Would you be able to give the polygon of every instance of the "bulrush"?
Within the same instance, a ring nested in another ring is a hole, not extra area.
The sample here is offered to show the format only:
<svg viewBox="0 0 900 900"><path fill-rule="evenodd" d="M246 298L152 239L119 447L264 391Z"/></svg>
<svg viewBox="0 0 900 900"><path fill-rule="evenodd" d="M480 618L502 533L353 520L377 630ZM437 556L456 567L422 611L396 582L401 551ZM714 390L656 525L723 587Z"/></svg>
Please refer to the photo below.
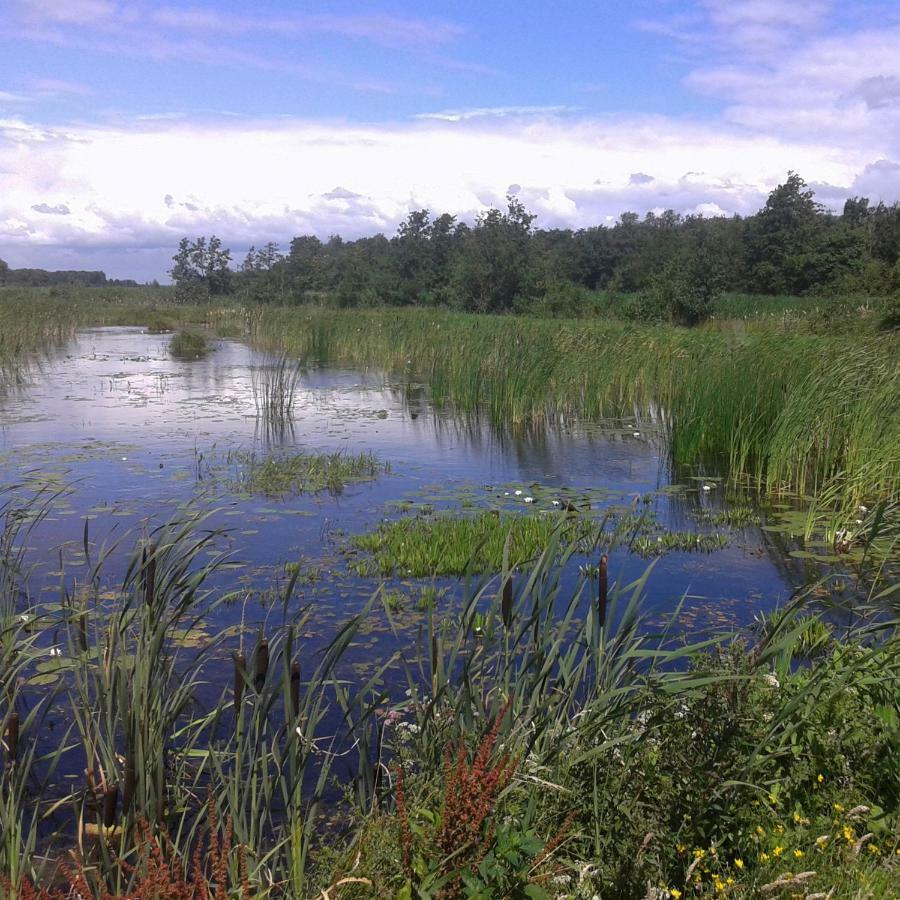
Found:
<svg viewBox="0 0 900 900"><path fill-rule="evenodd" d="M300 703L300 664L296 661L291 664L290 681L290 714L294 719L299 715Z"/></svg>
<svg viewBox="0 0 900 900"><path fill-rule="evenodd" d="M254 685L257 693L261 692L264 685L268 670L269 664L269 647L268 640L264 638L260 640L255 652L254 665Z"/></svg>
<svg viewBox="0 0 900 900"><path fill-rule="evenodd" d="M145 604L152 604L155 595L156 585L157 553L157 548L156 544L152 543L144 547L142 554L143 588Z"/></svg>
<svg viewBox="0 0 900 900"><path fill-rule="evenodd" d="M243 695L246 666L246 655L241 652L233 653L234 673L234 704L236 709L239 709Z"/></svg>
<svg viewBox="0 0 900 900"><path fill-rule="evenodd" d="M117 784L113 783L104 791L103 800L103 825L105 829L109 829L113 828L115 824L119 792L119 788Z"/></svg>

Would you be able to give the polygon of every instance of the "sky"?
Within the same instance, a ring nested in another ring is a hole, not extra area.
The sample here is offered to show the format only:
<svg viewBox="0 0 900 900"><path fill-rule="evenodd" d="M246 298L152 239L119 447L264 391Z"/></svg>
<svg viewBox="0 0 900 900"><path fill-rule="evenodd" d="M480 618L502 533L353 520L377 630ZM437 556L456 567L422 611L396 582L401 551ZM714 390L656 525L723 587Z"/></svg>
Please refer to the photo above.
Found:
<svg viewBox="0 0 900 900"><path fill-rule="evenodd" d="M537 216L538 227L582 227L614 223L623 210L725 215L754 213L790 169L801 174L824 204L838 211L848 195L892 202L900 199L900 3L815 0L587 0L298 2L283 1L166 3L150 0L0 0L0 257L13 267L104 269L110 277L164 280L180 237L218 234L240 262L249 245L276 241L286 251L292 236L392 234L411 209L449 212L466 221L514 193Z"/></svg>

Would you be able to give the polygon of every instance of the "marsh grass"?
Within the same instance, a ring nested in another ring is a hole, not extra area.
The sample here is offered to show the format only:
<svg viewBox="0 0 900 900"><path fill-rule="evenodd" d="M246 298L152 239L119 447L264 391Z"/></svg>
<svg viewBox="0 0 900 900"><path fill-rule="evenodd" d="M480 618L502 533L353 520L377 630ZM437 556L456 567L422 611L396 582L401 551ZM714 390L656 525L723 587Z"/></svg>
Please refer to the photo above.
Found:
<svg viewBox="0 0 900 900"><path fill-rule="evenodd" d="M844 503L898 494L900 481L900 338L892 334L841 334L744 330L735 332L635 326L614 322L592 322L466 315L423 310L355 311L266 309L254 323L254 337L264 345L284 347L305 359L380 368L425 381L436 404L451 403L459 412L485 416L500 430L511 431L531 423L547 425L638 416L653 422L664 436L672 462L726 473L768 493L813 494L840 475Z"/></svg>
<svg viewBox="0 0 900 900"><path fill-rule="evenodd" d="M0 875L14 890L9 896L0 884L0 897L16 896L18 886L42 880L38 851L50 858L77 847L75 868L91 872L92 896L129 896L144 874L135 867L147 837L161 836L167 857L189 873L195 850L204 844L211 814L227 826L235 842L220 860L232 885L247 885L251 896L306 896L305 860L312 842L318 801L331 774L331 747L339 737L322 732L323 719L335 696L334 668L355 633L359 620L350 619L300 678L301 649L296 636L306 617L258 636L248 649L252 664L241 668L209 710L197 706L197 692L208 689L208 665L220 663L222 636L210 635L200 643L182 641L181 635L199 632L216 604L230 600L205 586L210 576L230 565L215 549L218 533L206 528L203 516L193 516L155 531L135 551L115 601L100 600L101 573L115 546L90 559L89 588L56 604L29 605L21 589L22 516L8 517L0 569L4 576L2 629L2 723L9 748L9 722L18 709L22 723L14 760L7 749L0 788ZM62 636L51 685L28 686L48 655L45 635ZM62 711L69 728L55 732L47 726ZM222 881L222 870L202 874L202 878ZM277 890L268 879L273 869L279 874ZM294 588L294 578L285 588L284 603Z"/></svg>
<svg viewBox="0 0 900 900"><path fill-rule="evenodd" d="M341 493L347 484L373 479L390 471L390 464L381 460L373 453L367 451L357 454L340 451L332 453L294 453L277 456L259 456L254 452L230 451L226 460L234 471L233 486L240 491L275 496L326 491L335 494Z"/></svg>
<svg viewBox="0 0 900 900"><path fill-rule="evenodd" d="M169 352L175 359L190 360L203 358L213 350L205 336L201 332L191 329L182 329L173 336L169 343Z"/></svg>
<svg viewBox="0 0 900 900"><path fill-rule="evenodd" d="M291 422L303 373L303 366L285 352L281 352L273 362L256 367L251 371L251 385L258 418L274 427Z"/></svg>

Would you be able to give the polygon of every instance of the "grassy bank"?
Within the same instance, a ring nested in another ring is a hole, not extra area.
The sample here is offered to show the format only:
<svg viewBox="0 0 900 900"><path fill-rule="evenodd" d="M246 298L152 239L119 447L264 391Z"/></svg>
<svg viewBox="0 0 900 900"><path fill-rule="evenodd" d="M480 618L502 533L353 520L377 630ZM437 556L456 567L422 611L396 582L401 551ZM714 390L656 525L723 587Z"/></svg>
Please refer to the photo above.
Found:
<svg viewBox="0 0 900 900"><path fill-rule="evenodd" d="M209 613L226 598L209 592L209 577L227 565L200 516L161 528L136 548L123 582L110 591L97 558L86 591L30 606L23 591L30 526L52 510L52 500L7 498L0 550L0 724L4 738L0 824L0 897L21 897L32 883L85 897L320 897L590 897L703 896L751 897L833 892L831 897L890 896L900 873L900 647L887 622L836 636L799 601L751 630L697 639L674 633L647 635L639 617L647 574L630 585L587 571L573 590L562 589L559 574L575 549L553 533L532 566L471 583L461 607L441 618L432 610L417 648L398 636L398 667L388 676L389 659L367 680L348 678L343 661L357 637L392 613L379 594L315 656L304 649L305 617L255 633L208 632ZM324 787L335 777L346 790L344 801L322 808Z"/></svg>
<svg viewBox="0 0 900 900"><path fill-rule="evenodd" d="M304 358L401 372L426 381L436 402L449 402L465 412L481 412L499 427L636 415L662 427L676 464L714 466L745 477L766 490L814 494L837 478L849 502L897 495L900 485L900 339L896 335L870 333L866 337L770 331L736 332L631 326L614 322L596 323L399 310L349 313L303 309L264 309L254 317L254 336L265 345L283 348Z"/></svg>

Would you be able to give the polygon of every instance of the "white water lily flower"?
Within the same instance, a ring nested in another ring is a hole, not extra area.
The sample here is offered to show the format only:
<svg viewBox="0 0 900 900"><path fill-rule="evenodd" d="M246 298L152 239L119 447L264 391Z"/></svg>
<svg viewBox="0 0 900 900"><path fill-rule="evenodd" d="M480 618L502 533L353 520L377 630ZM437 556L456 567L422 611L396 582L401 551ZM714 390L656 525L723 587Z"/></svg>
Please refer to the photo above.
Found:
<svg viewBox="0 0 900 900"><path fill-rule="evenodd" d="M561 504L559 500L554 500L553 499L552 504L554 507L559 507Z"/></svg>
<svg viewBox="0 0 900 900"><path fill-rule="evenodd" d="M55 647L51 647L48 654L52 657L62 656L62 652L61 648Z"/></svg>
<svg viewBox="0 0 900 900"><path fill-rule="evenodd" d="M530 504L535 502L534 498L530 496L524 497L524 501L526 504Z"/></svg>
<svg viewBox="0 0 900 900"><path fill-rule="evenodd" d="M642 434L638 431L634 431L633 434L634 437L640 437L640 434Z"/></svg>
<svg viewBox="0 0 900 900"><path fill-rule="evenodd" d="M516 497L517 496L521 496L523 492L522 490L518 489L514 491Z"/></svg>

